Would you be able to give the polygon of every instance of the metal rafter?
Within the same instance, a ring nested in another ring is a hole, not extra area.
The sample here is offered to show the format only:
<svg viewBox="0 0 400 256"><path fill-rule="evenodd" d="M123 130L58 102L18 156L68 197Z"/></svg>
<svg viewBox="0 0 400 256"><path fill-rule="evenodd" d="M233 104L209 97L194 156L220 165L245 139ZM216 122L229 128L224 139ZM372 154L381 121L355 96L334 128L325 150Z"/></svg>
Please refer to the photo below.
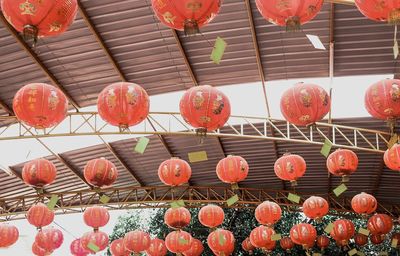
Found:
<svg viewBox="0 0 400 256"><path fill-rule="evenodd" d="M355 6L353 5L355 5L355 0L325 0L328 2L336 4L351 5Z"/></svg>
<svg viewBox="0 0 400 256"><path fill-rule="evenodd" d="M14 113L13 111L4 101L0 100L0 108L1 108L5 111L11 116L15 114Z"/></svg>

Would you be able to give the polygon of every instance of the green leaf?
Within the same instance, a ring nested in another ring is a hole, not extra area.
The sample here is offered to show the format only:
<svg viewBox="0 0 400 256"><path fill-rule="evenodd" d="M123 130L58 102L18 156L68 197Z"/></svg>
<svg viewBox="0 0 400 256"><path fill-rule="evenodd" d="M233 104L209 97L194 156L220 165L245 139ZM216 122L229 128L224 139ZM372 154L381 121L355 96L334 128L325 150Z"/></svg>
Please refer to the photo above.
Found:
<svg viewBox="0 0 400 256"><path fill-rule="evenodd" d="M393 240L392 238L391 247L393 248L397 248L398 242L398 241L395 237Z"/></svg>
<svg viewBox="0 0 400 256"><path fill-rule="evenodd" d="M135 147L134 151L138 153L143 154L145 151L149 143L150 139L146 137L141 137L138 141Z"/></svg>
<svg viewBox="0 0 400 256"><path fill-rule="evenodd" d="M301 197L295 194L289 193L287 198L291 201L298 204L299 203L301 198L299 198Z"/></svg>
<svg viewBox="0 0 400 256"><path fill-rule="evenodd" d="M207 152L205 151L197 151L199 152L194 152L188 153L188 157L190 162L192 163L206 161L208 160Z"/></svg>
<svg viewBox="0 0 400 256"><path fill-rule="evenodd" d="M232 206L233 205L239 201L239 199L238 195L235 195L233 196L227 200L227 204L228 206Z"/></svg>
<svg viewBox="0 0 400 256"><path fill-rule="evenodd" d="M348 255L351 256L355 255L355 253L356 255L358 251L356 250L358 249L353 248L352 250L348 251Z"/></svg>
<svg viewBox="0 0 400 256"><path fill-rule="evenodd" d="M217 37L213 50L211 54L210 59L216 64L220 64L220 63L225 52L226 46L227 48L227 42L226 44L225 40L220 37Z"/></svg>
<svg viewBox="0 0 400 256"><path fill-rule="evenodd" d="M281 234L274 234L271 236L271 240L273 241L277 241L281 240L282 236L281 238Z"/></svg>
<svg viewBox="0 0 400 256"><path fill-rule="evenodd" d="M344 184L339 185L337 188L336 187L333 191L336 196L337 197L338 197L347 190L347 186Z"/></svg>
<svg viewBox="0 0 400 256"><path fill-rule="evenodd" d="M90 243L89 242L87 246L91 251L95 252L98 252L100 249L97 245L91 242Z"/></svg>
<svg viewBox="0 0 400 256"><path fill-rule="evenodd" d="M322 147L320 152L323 156L328 157L331 149L332 147L332 143L327 139L325 139L325 141Z"/></svg>
<svg viewBox="0 0 400 256"><path fill-rule="evenodd" d="M52 195L49 202L48 202L47 206L50 210L54 210L55 207L59 199L58 195Z"/></svg>
<svg viewBox="0 0 400 256"><path fill-rule="evenodd" d="M106 204L110 201L111 198L106 195L102 195L99 200L101 203Z"/></svg>
<svg viewBox="0 0 400 256"><path fill-rule="evenodd" d="M329 223L324 230L324 232L329 234L333 229L333 223Z"/></svg>
<svg viewBox="0 0 400 256"><path fill-rule="evenodd" d="M362 234L366 236L369 236L369 232L370 233L368 229L360 228L358 231L358 233Z"/></svg>

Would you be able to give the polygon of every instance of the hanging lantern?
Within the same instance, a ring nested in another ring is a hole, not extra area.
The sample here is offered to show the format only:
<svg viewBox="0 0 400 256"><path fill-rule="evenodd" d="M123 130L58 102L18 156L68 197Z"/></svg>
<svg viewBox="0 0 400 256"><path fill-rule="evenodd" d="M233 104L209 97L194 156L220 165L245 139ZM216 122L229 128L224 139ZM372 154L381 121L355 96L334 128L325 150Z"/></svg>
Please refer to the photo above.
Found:
<svg viewBox="0 0 400 256"><path fill-rule="evenodd" d="M199 256L203 253L204 249L204 247L201 241L197 239L193 238L192 237L191 245L190 249L184 252L183 253L184 256Z"/></svg>
<svg viewBox="0 0 400 256"><path fill-rule="evenodd" d="M303 206L303 212L308 218L313 219L320 220L328 213L329 209L329 205L327 201L324 198L316 196L312 196L310 197L304 201Z"/></svg>
<svg viewBox="0 0 400 256"><path fill-rule="evenodd" d="M377 201L375 197L369 194L363 192L361 193L356 195L352 198L351 203L352 208L356 213L361 214L370 214L374 212L377 208Z"/></svg>
<svg viewBox="0 0 400 256"><path fill-rule="evenodd" d="M113 241L110 246L110 250L113 256L129 256L131 255L130 251L126 250L124 245L123 242L123 238L121 238ZM160 253L159 255L161 255Z"/></svg>
<svg viewBox="0 0 400 256"><path fill-rule="evenodd" d="M291 237L285 237L280 240L280 245L282 249L289 253L293 248L295 245L291 239L289 238Z"/></svg>
<svg viewBox="0 0 400 256"><path fill-rule="evenodd" d="M91 232L87 232L82 236L81 240L81 244L84 249L90 251L91 255L101 251L105 250L108 246L109 238L107 234L101 231L89 231ZM94 251L90 248L89 247L89 243L98 247L98 251Z"/></svg>
<svg viewBox="0 0 400 256"><path fill-rule="evenodd" d="M0 238L1 236L0 243L0 248L6 248L11 246L16 243L19 237L19 232L17 228L15 226L7 224L0 224Z"/></svg>
<svg viewBox="0 0 400 256"><path fill-rule="evenodd" d="M283 115L288 122L300 126L305 126L313 124L319 121L329 112L331 103L330 98L326 91L321 87L317 85L311 84L298 83L293 87L288 90L282 95L280 103L280 108Z"/></svg>
<svg viewBox="0 0 400 256"><path fill-rule="evenodd" d="M235 244L235 238L232 232L228 230L222 229L217 229L209 234L207 241L208 245L213 252L218 254L215 255L229 255L233 252Z"/></svg>
<svg viewBox="0 0 400 256"><path fill-rule="evenodd" d="M249 237L247 237L244 241L243 239L242 245L242 249L248 253L250 254L248 255L252 255L254 250L256 249L256 247L252 245L252 244Z"/></svg>
<svg viewBox="0 0 400 256"><path fill-rule="evenodd" d="M355 233L355 229L354 225L350 220L344 219L340 219L333 222L333 228L331 232L330 233L331 237L336 241L344 245L346 245L351 238L354 234Z"/></svg>
<svg viewBox="0 0 400 256"><path fill-rule="evenodd" d="M373 245L378 245L382 243L383 243L384 239L385 241L385 236L383 235L384 236L380 235L376 235L372 234L371 233L370 238L371 243L375 244Z"/></svg>
<svg viewBox="0 0 400 256"><path fill-rule="evenodd" d="M35 241L32 245L32 253L37 256L47 256L51 255L52 252L49 252L42 248L38 246L36 242ZM81 256L85 256L87 255L83 255Z"/></svg>
<svg viewBox="0 0 400 256"><path fill-rule="evenodd" d="M45 159L41 158L41 159L32 160L25 164L22 170L22 177L25 183L31 186L41 188L54 182L56 175L56 169L55 165L51 162Z"/></svg>
<svg viewBox="0 0 400 256"><path fill-rule="evenodd" d="M391 147L391 148L386 150L384 156L384 160L385 164L389 169L397 171L400 171L400 144L396 144Z"/></svg>
<svg viewBox="0 0 400 256"><path fill-rule="evenodd" d="M114 183L118 176L118 172L114 164L104 158L99 158L92 160L88 161L84 169L84 176L86 181L90 184L96 187L110 186Z"/></svg>
<svg viewBox="0 0 400 256"><path fill-rule="evenodd" d="M329 246L330 242L330 241L328 237L324 235L319 235L321 236L318 236L316 240L317 244L318 247L322 250L323 250Z"/></svg>
<svg viewBox="0 0 400 256"><path fill-rule="evenodd" d="M188 182L190 178L192 173L190 165L185 161L181 159L177 158L172 158L170 159L165 161L161 163L158 169L158 175L160 179L165 185L172 186L179 186L184 184Z"/></svg>
<svg viewBox="0 0 400 256"><path fill-rule="evenodd" d="M297 31L301 29L300 26L308 22L314 18L319 13L321 9L323 4L323 0L288 0L284 1L274 0L256 0L256 4L259 11L264 18L270 22L276 25L281 26L285 26L287 31Z"/></svg>
<svg viewBox="0 0 400 256"><path fill-rule="evenodd" d="M71 243L70 247L70 251L72 255L77 256L87 256L90 252L82 247L81 243L81 239L76 239ZM125 255L120 255L123 256ZM117 254L116 256L118 256Z"/></svg>
<svg viewBox="0 0 400 256"><path fill-rule="evenodd" d="M272 226L273 225L278 221L280 220L282 213L281 209L279 205L273 202L269 201L266 201L257 206L257 207L255 211L255 216L258 222L262 225Z"/></svg>
<svg viewBox="0 0 400 256"><path fill-rule="evenodd" d="M104 121L111 125L120 127L122 129L126 129L131 126L137 125L147 118L149 111L149 97L145 90L137 84L124 82L118 82L120 83L115 83L108 86L99 94L97 104L99 114Z"/></svg>
<svg viewBox="0 0 400 256"><path fill-rule="evenodd" d="M77 1L75 0L64 0L53 2L47 2L24 0L1 0L1 8L5 17L11 26L12 26L19 32L23 33L25 40L34 40L34 45L39 37L59 36L64 33L73 22L76 16L78 8Z"/></svg>
<svg viewBox="0 0 400 256"><path fill-rule="evenodd" d="M91 227L95 230L98 230L100 227L104 227L109 222L110 216L108 211L106 208L99 206L94 206L86 209L83 215L84 220L85 224Z"/></svg>
<svg viewBox="0 0 400 256"><path fill-rule="evenodd" d="M345 149L338 149L332 153L328 156L326 164L327 164L328 171L332 174L336 176L342 176L342 181L344 182L348 181L348 177L346 176L350 175L356 171L358 166L358 157L353 151Z"/></svg>
<svg viewBox="0 0 400 256"><path fill-rule="evenodd" d="M48 208L45 204L41 203L37 203L37 204L32 206L28 211L26 215L26 217L29 223L34 226L40 229L43 227L50 225L53 221L55 215L53 211Z"/></svg>
<svg viewBox="0 0 400 256"><path fill-rule="evenodd" d="M151 240L150 245L146 251L146 255L151 256L163 256L167 255L168 251L164 241L160 239L156 238Z"/></svg>
<svg viewBox="0 0 400 256"><path fill-rule="evenodd" d="M57 249L61 246L64 240L63 234L60 230L53 228L46 228L39 231L36 236L35 241L39 247L40 247L49 252L52 252Z"/></svg>
<svg viewBox="0 0 400 256"><path fill-rule="evenodd" d="M316 229L310 224L305 223L302 223L295 225L291 228L290 233L290 237L291 239L295 244L303 246L303 247L308 249L311 244L313 245L315 240L316 240L317 234Z"/></svg>
<svg viewBox="0 0 400 256"><path fill-rule="evenodd" d="M217 163L216 172L218 177L222 182L230 184L234 184L238 183L242 181L246 178L248 174L249 168L248 164L245 159L239 156L235 156L229 155L225 158L220 160L218 164Z"/></svg>
<svg viewBox="0 0 400 256"><path fill-rule="evenodd" d="M180 1L172 0L162 1L156 0L152 0L152 6L155 13L159 20L165 25L173 29L178 30L184 30L185 34L190 35L195 34L200 32L199 29L204 26L211 22L217 15L220 9L223 0L199 0L195 1L187 0L178 0Z"/></svg>
<svg viewBox="0 0 400 256"><path fill-rule="evenodd" d="M208 131L213 131L223 127L230 117L231 109L229 100L223 93L211 86L205 85L207 86L199 86L193 87L186 91L180 102L180 113L186 122L195 128L197 128L199 133L205 133Z"/></svg>
<svg viewBox="0 0 400 256"><path fill-rule="evenodd" d="M253 229L250 234L250 240L252 245L257 248L266 249L271 247L271 244L276 244L274 240L273 242L271 236L275 234L275 232L272 228L264 226L261 225Z"/></svg>
<svg viewBox="0 0 400 256"><path fill-rule="evenodd" d="M187 232L180 230L176 231L174 231L169 233L166 237L165 240L165 244L168 250L172 252L172 253L181 254L186 251L188 251L191 247L191 243L192 239L191 235Z"/></svg>
<svg viewBox="0 0 400 256"><path fill-rule="evenodd" d="M359 246L363 246L367 244L368 242L368 236L367 236L363 234L359 233L355 235L354 238L355 243Z"/></svg>
<svg viewBox="0 0 400 256"><path fill-rule="evenodd" d="M385 1L377 0L371 0L367 1L363 0L356 0L355 3L360 12L366 17L372 20L376 21L387 22L393 24L398 24L400 21L400 2L396 1L392 1L384 0Z"/></svg>
<svg viewBox="0 0 400 256"><path fill-rule="evenodd" d="M300 156L295 154L286 153L275 162L274 166L274 170L277 177L283 180L292 182L292 186L293 186L297 185L297 180L302 177L305 173L306 169L306 163L304 159Z"/></svg>
<svg viewBox="0 0 400 256"><path fill-rule="evenodd" d="M68 102L66 96L57 88L47 84L41 83L33 83L24 86L17 92L13 100L13 109L18 119L28 125L38 129L43 129L56 126L64 120L67 114L68 106ZM20 0L12 0L10 1L20 2Z"/></svg>
<svg viewBox="0 0 400 256"><path fill-rule="evenodd" d="M224 220L225 216L224 212L222 208L216 205L209 204L201 208L198 214L198 216L199 220L202 225L210 228L214 228L222 224Z"/></svg>
<svg viewBox="0 0 400 256"><path fill-rule="evenodd" d="M135 230L135 231L128 232L124 237L124 245L126 249L133 253L139 253L143 252L149 248L150 246L151 239L149 235L149 234L139 230Z"/></svg>
<svg viewBox="0 0 400 256"><path fill-rule="evenodd" d="M392 231L393 225L393 221L391 217L385 214L376 214L369 218L369 219L367 223L367 227L371 234L376 235L383 235L387 234Z"/></svg>
<svg viewBox="0 0 400 256"><path fill-rule="evenodd" d="M190 224L191 219L191 215L188 209L187 209L183 207L179 207L177 208L170 208L165 212L164 219L165 224L171 228L180 229L181 229L185 227Z"/></svg>

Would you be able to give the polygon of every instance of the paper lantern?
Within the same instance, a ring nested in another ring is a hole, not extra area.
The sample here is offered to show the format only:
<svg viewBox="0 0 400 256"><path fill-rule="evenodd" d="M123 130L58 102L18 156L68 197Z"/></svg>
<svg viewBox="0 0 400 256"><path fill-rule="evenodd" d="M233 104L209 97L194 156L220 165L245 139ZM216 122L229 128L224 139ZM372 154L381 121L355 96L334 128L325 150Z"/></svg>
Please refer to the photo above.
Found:
<svg viewBox="0 0 400 256"><path fill-rule="evenodd" d="M218 254L215 255L229 255L233 252L235 245L235 238L232 232L228 230L222 229L217 229L209 234L207 241L208 245L213 252Z"/></svg>
<svg viewBox="0 0 400 256"><path fill-rule="evenodd" d="M202 225L210 228L214 228L222 224L224 220L225 216L224 212L222 208L216 205L209 204L201 208L198 214L198 216L199 220Z"/></svg>
<svg viewBox="0 0 400 256"><path fill-rule="evenodd" d="M152 0L152 6L155 13L159 20L165 25L173 29L180 30L184 30L186 35L194 34L198 33L200 28L206 25L212 21L217 15L220 9L223 0L198 0L194 1L190 0L168 0L164 1L156 0Z"/></svg>
<svg viewBox="0 0 400 256"><path fill-rule="evenodd" d="M257 206L257 207L255 211L255 216L258 222L263 225L267 225L271 226L275 224L276 222L280 220L282 213L281 209L279 205L273 202L269 201L266 201Z"/></svg>
<svg viewBox="0 0 400 256"><path fill-rule="evenodd" d="M123 238L121 238L113 241L110 246L110 250L113 256L129 256L131 255L130 251L126 250L123 242Z"/></svg>
<svg viewBox="0 0 400 256"><path fill-rule="evenodd" d="M61 246L64 240L63 234L60 230L53 228L44 228L38 232L35 238L35 242L36 242L38 246L42 248L48 252L52 252L57 249Z"/></svg>
<svg viewBox="0 0 400 256"><path fill-rule="evenodd" d="M378 245L382 243L385 239L385 236L383 235L377 235L371 234L370 237L371 244L372 242L374 245Z"/></svg>
<svg viewBox="0 0 400 256"><path fill-rule="evenodd" d="M138 253L143 252L149 248L150 247L151 239L149 235L149 234L139 230L135 230L135 231L128 232L124 237L124 244L126 249L133 253Z"/></svg>
<svg viewBox="0 0 400 256"><path fill-rule="evenodd" d="M41 158L41 159L32 160L25 164L22 170L22 177L25 183L31 186L41 188L54 182L56 175L56 169L55 165L51 162L45 159Z"/></svg>
<svg viewBox="0 0 400 256"><path fill-rule="evenodd" d="M251 255L253 254L253 252L256 248L257 247L253 246L251 242L249 237L247 237L244 241L243 239L242 245L242 249Z"/></svg>
<svg viewBox="0 0 400 256"><path fill-rule="evenodd" d="M368 236L367 236L363 234L359 233L355 235L354 238L355 243L359 246L363 246L367 244L368 242Z"/></svg>
<svg viewBox="0 0 400 256"><path fill-rule="evenodd" d="M400 23L400 2L391 0L355 0L355 3L360 12L366 17L372 20L377 21L388 22L394 24Z"/></svg>
<svg viewBox="0 0 400 256"><path fill-rule="evenodd" d="M234 184L242 181L246 178L248 174L249 168L248 164L245 159L239 156L235 156L229 155L229 156L225 158L220 160L218 164L217 163L216 172L218 177L222 182L230 184Z"/></svg>
<svg viewBox="0 0 400 256"><path fill-rule="evenodd" d="M38 246L36 242L35 241L32 245L31 250L32 248L32 253L37 256L47 256L51 255L52 252L49 252L42 248ZM83 255L81 256L85 256L87 255Z"/></svg>
<svg viewBox="0 0 400 256"><path fill-rule="evenodd" d="M87 232L82 236L81 240L81 244L84 249L90 251L91 255L101 251L105 250L107 247L109 242L109 238L107 234L101 231L89 231L91 232ZM93 245L97 247L96 250L98 247L98 251L94 251L92 247L92 250L91 248Z"/></svg>
<svg viewBox="0 0 400 256"><path fill-rule="evenodd" d="M347 176L353 173L357 170L358 164L358 157L353 151L345 149L338 149L332 153L328 156L326 164L327 164L327 168L330 173L336 176L342 176L343 178L343 182L347 180Z"/></svg>
<svg viewBox="0 0 400 256"><path fill-rule="evenodd" d="M291 237L284 237L280 240L280 244L281 248L287 252L291 252L290 251L295 245L291 239L289 238Z"/></svg>
<svg viewBox="0 0 400 256"><path fill-rule="evenodd" d="M86 209L83 215L84 220L85 224L97 230L101 227L104 227L109 221L110 217L109 213L107 209L101 206L94 206Z"/></svg>
<svg viewBox="0 0 400 256"><path fill-rule="evenodd" d="M205 85L207 86L199 86L193 87L186 91L180 102L180 112L184 120L193 127L198 129L198 132L203 133L216 130L224 125L230 117L231 109L229 100L223 93L211 86Z"/></svg>
<svg viewBox="0 0 400 256"><path fill-rule="evenodd" d="M54 218L55 215L53 211L48 208L45 204L41 203L37 203L36 205L31 206L26 215L26 217L29 223L34 226L40 229L41 228L49 225L53 222Z"/></svg>
<svg viewBox="0 0 400 256"><path fill-rule="evenodd" d="M316 196L312 196L310 197L304 201L303 206L303 212L308 218L313 219L320 220L328 213L329 209L329 205L327 201L324 198Z"/></svg>
<svg viewBox="0 0 400 256"><path fill-rule="evenodd" d="M253 229L250 234L250 240L252 245L257 248L265 249L270 248L274 243L275 245L275 241L272 241L271 237L275 234L275 232L272 228L264 226L261 225Z"/></svg>
<svg viewBox="0 0 400 256"><path fill-rule="evenodd" d="M150 245L146 251L146 255L151 256L163 256L167 255L168 251L164 241L156 238L151 240Z"/></svg>
<svg viewBox="0 0 400 256"><path fill-rule="evenodd" d="M287 31L295 31L299 30L301 25L306 23L313 19L319 13L321 9L323 4L323 0L287 0L283 1L275 0L256 0L256 4L259 11L264 18L270 22L276 25L281 26L285 26Z"/></svg>
<svg viewBox="0 0 400 256"><path fill-rule="evenodd" d="M70 252L75 256L87 256L90 252L82 247L81 243L81 239L75 239L70 245Z"/></svg>
<svg viewBox="0 0 400 256"><path fill-rule="evenodd" d="M118 172L114 164L104 158L99 158L92 160L88 161L84 169L84 176L86 181L93 186L98 187L109 186L114 183L118 176Z"/></svg>
<svg viewBox="0 0 400 256"><path fill-rule="evenodd" d="M190 178L192 173L190 165L185 161L178 158L172 158L170 159L165 161L161 163L158 169L158 175L160 179L165 185L172 186L179 186L184 184L188 182Z"/></svg>
<svg viewBox="0 0 400 256"><path fill-rule="evenodd" d="M355 232L355 228L353 223L349 220L345 219L340 219L333 222L333 228L331 232L330 233L331 237L336 241L344 245L348 244L348 240L352 238Z"/></svg>
<svg viewBox="0 0 400 256"><path fill-rule="evenodd" d="M185 227L190 224L191 219L191 215L188 209L187 209L183 207L180 207L176 208L170 208L165 212L164 216L164 220L165 224L171 228L180 229L184 228Z"/></svg>
<svg viewBox="0 0 400 256"><path fill-rule="evenodd" d="M56 126L64 120L67 114L68 106L68 102L66 96L57 88L47 84L41 83L33 83L24 86L17 92L13 100L13 109L18 119L28 125L38 129L43 129ZM20 0L12 0L10 1L21 2Z"/></svg>
<svg viewBox="0 0 400 256"><path fill-rule="evenodd" d="M356 213L361 214L370 214L374 212L377 208L377 201L375 197L369 194L363 192L361 193L356 195L352 198L351 203L352 208Z"/></svg>
<svg viewBox="0 0 400 256"><path fill-rule="evenodd" d="M386 150L384 156L384 160L385 164L389 169L397 171L400 171L400 144L396 144L391 147L391 148Z"/></svg>
<svg viewBox="0 0 400 256"><path fill-rule="evenodd" d="M181 254L186 251L188 251L191 247L191 243L192 239L191 235L187 232L180 230L176 231L174 231L169 233L166 237L165 240L165 244L168 250L172 252L172 253Z"/></svg>
<svg viewBox="0 0 400 256"><path fill-rule="evenodd" d="M367 227L371 234L378 235L384 235L388 233L392 230L393 226L393 221L391 217L385 214L376 214L369 218L369 219L367 223Z"/></svg>
<svg viewBox="0 0 400 256"><path fill-rule="evenodd" d="M324 235L319 235L321 236L318 236L316 240L317 244L318 247L323 250L329 246L330 242L329 238L328 237Z"/></svg>
<svg viewBox="0 0 400 256"><path fill-rule="evenodd" d="M316 241L317 234L316 229L310 224L305 223L302 223L295 225L291 228L290 233L290 237L293 242L298 245L300 245L306 248L309 248L312 243L313 246L315 239Z"/></svg>
<svg viewBox="0 0 400 256"><path fill-rule="evenodd" d="M183 253L184 256L199 256L203 253L204 249L204 247L201 241L197 239L193 238L192 237L191 245L190 249L184 252Z"/></svg>
<svg viewBox="0 0 400 256"><path fill-rule="evenodd" d="M365 94L365 106L370 115L378 119L387 120L394 120L400 117L400 80L394 79L384 79L370 86L367 90ZM364 1L367 2L372 2L370 1Z"/></svg>
<svg viewBox="0 0 400 256"><path fill-rule="evenodd" d="M125 82L118 82L120 83L115 83L108 86L99 94L97 104L99 114L104 121L114 126L117 126L123 129L139 124L146 119L149 113L149 97L145 90L137 84Z"/></svg>
<svg viewBox="0 0 400 256"><path fill-rule="evenodd" d="M329 96L325 90L321 87L317 85L311 84L298 83L295 86L284 92L280 102L280 108L283 115L286 120L291 123L300 126L305 126L310 125L321 120L329 111L331 102Z"/></svg>
<svg viewBox="0 0 400 256"><path fill-rule="evenodd" d="M18 229L14 226L13 225L5 224L1 223L3 224L0 224L0 248L6 248L11 246L16 243L19 237L19 233Z"/></svg>
<svg viewBox="0 0 400 256"><path fill-rule="evenodd" d="M292 186L293 186L297 184L297 180L302 177L305 173L306 169L306 163L304 159L300 156L295 154L286 153L275 162L274 166L274 170L277 177L283 180L292 182Z"/></svg>

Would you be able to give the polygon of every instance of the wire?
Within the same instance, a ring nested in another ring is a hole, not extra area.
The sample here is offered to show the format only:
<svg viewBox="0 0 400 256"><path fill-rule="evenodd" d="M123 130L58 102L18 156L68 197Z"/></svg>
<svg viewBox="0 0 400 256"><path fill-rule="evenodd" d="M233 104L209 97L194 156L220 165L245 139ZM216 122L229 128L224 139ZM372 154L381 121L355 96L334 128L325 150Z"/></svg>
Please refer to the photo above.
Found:
<svg viewBox="0 0 400 256"><path fill-rule="evenodd" d="M67 233L75 239L78 239L78 237L77 237L66 229L57 223L58 222L53 221L53 223Z"/></svg>

